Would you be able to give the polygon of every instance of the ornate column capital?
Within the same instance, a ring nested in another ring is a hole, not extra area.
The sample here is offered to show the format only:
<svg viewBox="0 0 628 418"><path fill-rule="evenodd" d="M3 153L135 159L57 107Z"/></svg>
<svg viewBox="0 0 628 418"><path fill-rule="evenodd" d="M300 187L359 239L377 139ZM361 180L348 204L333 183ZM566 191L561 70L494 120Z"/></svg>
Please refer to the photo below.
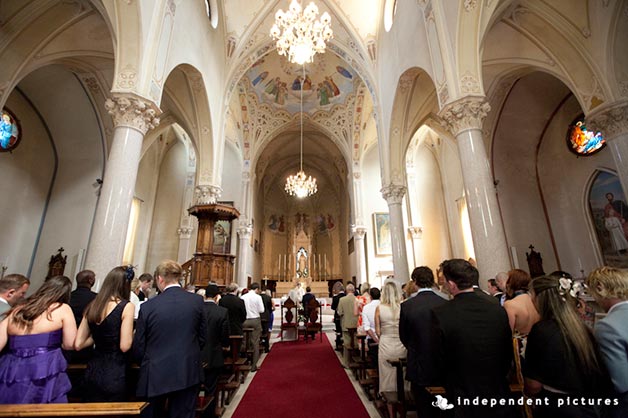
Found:
<svg viewBox="0 0 628 418"><path fill-rule="evenodd" d="M408 232L410 233L413 240L416 240L421 239L423 230L424 229L420 226L409 226L408 228Z"/></svg>
<svg viewBox="0 0 628 418"><path fill-rule="evenodd" d="M365 226L359 225L355 225L357 226L353 226L352 230L353 236L356 239L360 240L364 239L367 229Z"/></svg>
<svg viewBox="0 0 628 418"><path fill-rule="evenodd" d="M213 185L199 185L195 187L195 205L211 204L215 204L217 200L221 195L223 189L219 186Z"/></svg>
<svg viewBox="0 0 628 418"><path fill-rule="evenodd" d="M161 113L160 109L156 107L153 103L138 97L127 95L116 95L105 100L105 107L108 113L112 115L115 127L124 126L139 130L144 136L148 130L155 128L161 122L157 116Z"/></svg>
<svg viewBox="0 0 628 418"><path fill-rule="evenodd" d="M193 228L188 226L183 226L177 229L177 233L181 239L189 239L193 230Z"/></svg>
<svg viewBox="0 0 628 418"><path fill-rule="evenodd" d="M248 240L252 237L253 229L252 227L249 223L248 225L242 225L237 228L237 233L240 239L243 240Z"/></svg>
<svg viewBox="0 0 628 418"><path fill-rule="evenodd" d="M468 96L448 104L443 107L439 114L443 121L445 126L450 132L456 136L462 131L470 129L481 129L483 121L491 109L485 97L475 96Z"/></svg>
<svg viewBox="0 0 628 418"><path fill-rule="evenodd" d="M380 191L383 197L387 202L389 204L401 204L401 202L406 193L407 189L405 186L391 183L383 187Z"/></svg>
<svg viewBox="0 0 628 418"><path fill-rule="evenodd" d="M586 123L587 129L596 132L601 131L607 141L611 141L621 135L628 133L628 100L614 103L607 105L603 105L597 108L586 117Z"/></svg>

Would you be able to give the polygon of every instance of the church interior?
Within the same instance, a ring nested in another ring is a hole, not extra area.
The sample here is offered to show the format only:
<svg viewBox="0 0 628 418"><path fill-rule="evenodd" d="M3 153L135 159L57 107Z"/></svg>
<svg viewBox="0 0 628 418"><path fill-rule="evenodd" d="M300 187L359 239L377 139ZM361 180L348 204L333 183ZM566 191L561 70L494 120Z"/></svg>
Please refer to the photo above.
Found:
<svg viewBox="0 0 628 418"><path fill-rule="evenodd" d="M296 58L291 39L278 40L278 22L289 19L293 5L308 2L278 0L3 0L0 4L0 197L0 274L18 273L30 277L31 293L42 284L56 262L68 278L87 268L96 272L96 292L112 267L131 264L137 273L152 273L162 260L175 260L184 267L186 285L195 286L262 283L279 299L300 283L319 297L328 299L336 281L382 288L388 277L405 284L416 266L427 266L436 272L444 259L471 259L479 271L481 289L498 273L520 268L535 275L561 270L581 279L601 265L628 268L628 0L314 0L317 14L326 22L308 55Z"/></svg>

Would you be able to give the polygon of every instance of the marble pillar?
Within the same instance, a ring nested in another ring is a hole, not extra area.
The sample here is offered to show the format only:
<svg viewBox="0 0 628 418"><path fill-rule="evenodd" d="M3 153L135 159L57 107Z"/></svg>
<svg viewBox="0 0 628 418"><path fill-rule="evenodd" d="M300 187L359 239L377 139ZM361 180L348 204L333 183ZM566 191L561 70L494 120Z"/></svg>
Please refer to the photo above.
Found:
<svg viewBox="0 0 628 418"><path fill-rule="evenodd" d="M178 263L182 264L186 262L191 258L190 243L191 235L193 231L193 228L189 226L182 226L177 229L177 233L179 237L179 243L177 261Z"/></svg>
<svg viewBox="0 0 628 418"><path fill-rule="evenodd" d="M115 129L112 144L107 161L89 244L85 267L96 272L96 282L93 290L98 291L107 273L122 262L129 218L139 164L143 139L146 132L159 124L157 116L159 109L151 103L135 96L118 95L106 100L105 107L113 118Z"/></svg>
<svg viewBox="0 0 628 418"><path fill-rule="evenodd" d="M490 110L490 106L483 97L466 97L445 106L440 114L448 128L456 137L461 163L472 234L475 256L480 274L480 286L486 289L488 279L495 276L497 272L510 270L510 260L503 226L500 215L492 176L490 170L490 165L482 136L482 122Z"/></svg>
<svg viewBox="0 0 628 418"><path fill-rule="evenodd" d="M615 164L618 176L620 180L625 196L628 196L628 99L608 105L603 105L597 108L586 117L586 123L587 129L594 131L601 131L611 151Z"/></svg>
<svg viewBox="0 0 628 418"><path fill-rule="evenodd" d="M240 288L247 287L248 270L249 260L251 260L252 254L252 250L250 244L250 240L252 235L253 229L251 225L247 223L241 223L237 230L239 244L237 262L237 283Z"/></svg>
<svg viewBox="0 0 628 418"><path fill-rule="evenodd" d="M366 231L366 227L362 226L354 226L352 229L354 241L354 251L356 270L356 285L368 282L366 267L366 258L364 242L365 235Z"/></svg>
<svg viewBox="0 0 628 418"><path fill-rule="evenodd" d="M390 231L393 259L394 279L399 283L405 283L410 279L406 244L406 231L403 224L402 201L407 190L405 186L391 183L383 187L380 191L387 202L389 207Z"/></svg>
<svg viewBox="0 0 628 418"><path fill-rule="evenodd" d="M416 268L424 264L421 242L422 235L423 229L421 226L411 226L407 228L410 234L412 239L413 253L413 263Z"/></svg>

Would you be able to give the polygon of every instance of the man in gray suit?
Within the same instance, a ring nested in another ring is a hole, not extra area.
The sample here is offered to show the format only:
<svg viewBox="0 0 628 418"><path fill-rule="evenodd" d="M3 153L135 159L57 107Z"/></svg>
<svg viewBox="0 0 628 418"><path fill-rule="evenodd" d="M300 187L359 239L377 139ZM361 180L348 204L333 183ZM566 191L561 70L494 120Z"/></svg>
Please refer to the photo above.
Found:
<svg viewBox="0 0 628 418"><path fill-rule="evenodd" d="M600 350L608 369L615 390L619 399L619 405L612 407L611 417L628 417L628 328L625 324L628 324L628 270L609 267L602 267L591 272L586 281L589 293L593 296L596 301L607 313L606 317L596 322L594 329L595 336L599 344Z"/></svg>
<svg viewBox="0 0 628 418"><path fill-rule="evenodd" d="M348 284L346 288L347 295L339 300L338 305L337 312L340 318L342 328L344 345L344 367L348 369L351 358L350 348L352 343L348 329L351 328L357 328L358 320L358 316L355 312L354 308L356 299L355 294L355 288L353 284Z"/></svg>
<svg viewBox="0 0 628 418"><path fill-rule="evenodd" d="M6 313L22 299L28 290L30 283L29 279L22 275L18 274L10 274L0 279L0 321L4 319Z"/></svg>

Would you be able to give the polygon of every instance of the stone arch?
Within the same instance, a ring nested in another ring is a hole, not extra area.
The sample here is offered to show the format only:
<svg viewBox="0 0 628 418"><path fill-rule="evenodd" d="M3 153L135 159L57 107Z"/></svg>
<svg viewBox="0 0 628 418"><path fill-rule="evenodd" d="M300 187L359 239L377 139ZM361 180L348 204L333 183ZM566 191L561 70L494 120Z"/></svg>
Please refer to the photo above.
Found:
<svg viewBox="0 0 628 418"><path fill-rule="evenodd" d="M141 11L139 2L131 2L123 0L114 0L114 6L107 9L111 21L115 22L116 34L115 50L116 59L113 85L112 92L130 92L139 94L143 81L141 80L142 74L141 70L142 66L143 42Z"/></svg>
<svg viewBox="0 0 628 418"><path fill-rule="evenodd" d="M172 113L181 125L189 134L196 151L197 158L197 184L214 184L216 177L217 168L214 160L216 155L216 147L213 140L213 131L211 115L207 95L207 91L202 74L198 69L189 64L180 64L171 70L165 79L163 96L161 101L162 109L166 115Z"/></svg>

